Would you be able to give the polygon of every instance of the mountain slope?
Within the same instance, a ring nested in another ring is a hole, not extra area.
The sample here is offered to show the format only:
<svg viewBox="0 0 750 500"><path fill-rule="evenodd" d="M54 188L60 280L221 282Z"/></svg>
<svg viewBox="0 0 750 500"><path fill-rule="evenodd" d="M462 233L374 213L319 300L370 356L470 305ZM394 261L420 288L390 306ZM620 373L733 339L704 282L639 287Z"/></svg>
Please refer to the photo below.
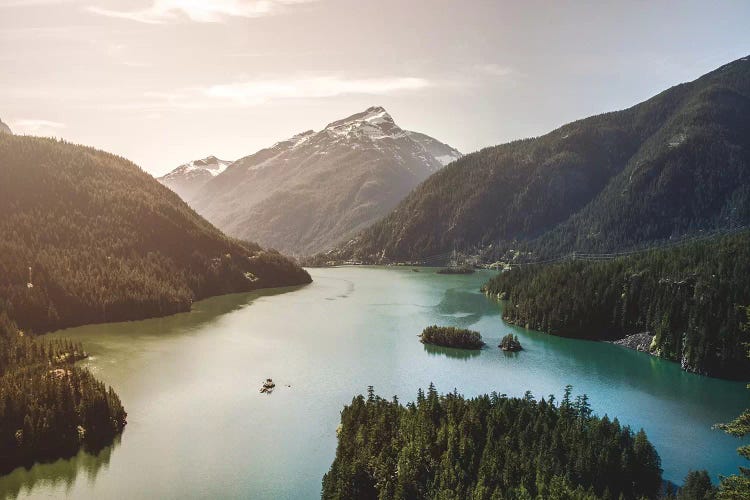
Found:
<svg viewBox="0 0 750 500"><path fill-rule="evenodd" d="M427 152L438 160L444 166L462 157L463 156L458 150L431 137L418 132L409 131L405 131L408 137L417 142L425 148Z"/></svg>
<svg viewBox="0 0 750 500"><path fill-rule="evenodd" d="M1 120L0 121L0 134L12 134L12 131L8 125L6 124Z"/></svg>
<svg viewBox="0 0 750 500"><path fill-rule="evenodd" d="M185 164L181 165L164 176L157 178L157 180L178 194L184 200L189 202L194 195L210 180L224 171L232 162L218 159L214 156L210 156L200 160L195 160Z"/></svg>
<svg viewBox="0 0 750 500"><path fill-rule="evenodd" d="M499 258L509 248L525 248L540 256L576 250L605 251L629 247L703 229L750 222L750 59L744 58L720 68L688 84L679 85L629 109L591 117L564 126L544 136L487 148L459 159L424 182L389 215L325 259L416 260L455 249L484 253L486 258Z"/></svg>
<svg viewBox="0 0 750 500"><path fill-rule="evenodd" d="M456 150L427 136L402 130L382 107L372 107L362 112L331 123L321 132L307 131L237 161L205 185L191 200L191 205L209 220L231 235L256 241L264 245L295 254L313 254L349 237L385 215L412 189L443 166L443 162L461 155Z"/></svg>
<svg viewBox="0 0 750 500"><path fill-rule="evenodd" d="M41 331L86 323L136 319L189 310L192 301L211 295L310 282L309 274L279 254L230 239L197 215L177 196L129 161L94 149L43 138L4 135L0 137L0 253L0 306L21 328Z"/></svg>

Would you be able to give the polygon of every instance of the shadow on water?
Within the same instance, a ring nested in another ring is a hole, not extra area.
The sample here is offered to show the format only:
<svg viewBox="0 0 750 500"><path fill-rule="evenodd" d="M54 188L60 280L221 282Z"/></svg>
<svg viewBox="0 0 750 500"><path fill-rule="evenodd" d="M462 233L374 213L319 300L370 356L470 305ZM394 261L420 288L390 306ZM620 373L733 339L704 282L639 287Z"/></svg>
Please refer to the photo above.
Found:
<svg viewBox="0 0 750 500"><path fill-rule="evenodd" d="M425 352L432 356L445 356L451 358L466 360L480 356L481 350L475 350L446 347L429 344L423 344Z"/></svg>
<svg viewBox="0 0 750 500"><path fill-rule="evenodd" d="M101 471L108 468L113 451L119 446L122 437L118 435L112 444L103 448L95 453L81 450L71 458L58 460L48 463L37 463L28 469L20 467L3 477L3 488L0 492L0 499L5 500L15 499L22 493L27 494L40 485L68 494L79 475L85 475L89 482L94 482Z"/></svg>
<svg viewBox="0 0 750 500"><path fill-rule="evenodd" d="M505 351L501 349L500 350L501 354L506 358L510 359L514 359L518 358L521 354L520 352L516 351Z"/></svg>
<svg viewBox="0 0 750 500"><path fill-rule="evenodd" d="M451 317L453 326L465 328L477 323L484 316L498 314L501 308L497 302L486 300L477 300L478 292L469 291L459 288L453 288L445 291L441 300L434 309L439 315Z"/></svg>
<svg viewBox="0 0 750 500"><path fill-rule="evenodd" d="M114 323L85 325L73 328L76 332L94 336L92 340L96 342L96 336L104 328L111 333L132 339L138 337L158 336L162 338L169 335L182 335L186 332L198 330L217 322L225 315L251 305L255 300L265 297L270 297L300 290L306 285L289 287L265 289L249 292L217 296L208 298L194 303L190 311L162 317L133 321ZM67 330L60 330L47 335L48 338L65 338Z"/></svg>

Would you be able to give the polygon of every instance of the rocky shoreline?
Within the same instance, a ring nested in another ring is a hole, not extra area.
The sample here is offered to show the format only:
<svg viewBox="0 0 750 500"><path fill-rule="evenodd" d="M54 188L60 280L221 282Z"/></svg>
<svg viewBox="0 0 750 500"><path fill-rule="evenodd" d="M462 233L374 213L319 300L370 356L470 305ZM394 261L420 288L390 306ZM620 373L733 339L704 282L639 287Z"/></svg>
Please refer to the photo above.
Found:
<svg viewBox="0 0 750 500"><path fill-rule="evenodd" d="M641 352L653 354L650 349L654 336L649 331L630 335L615 341L611 341L611 343L632 349Z"/></svg>

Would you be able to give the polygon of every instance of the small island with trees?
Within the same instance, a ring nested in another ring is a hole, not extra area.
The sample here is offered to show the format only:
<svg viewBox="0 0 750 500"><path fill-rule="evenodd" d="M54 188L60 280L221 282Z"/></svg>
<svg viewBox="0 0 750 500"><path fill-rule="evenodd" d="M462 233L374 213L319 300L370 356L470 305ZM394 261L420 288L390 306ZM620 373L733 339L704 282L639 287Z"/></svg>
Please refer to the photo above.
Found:
<svg viewBox="0 0 750 500"><path fill-rule="evenodd" d="M523 349L517 336L513 334L507 334L502 338L501 342L498 346L504 351L511 352L517 352Z"/></svg>
<svg viewBox="0 0 750 500"><path fill-rule="evenodd" d="M444 327L433 325L424 329L420 336L421 343L430 344L446 347L477 350L482 348L485 345L479 332L455 327Z"/></svg>

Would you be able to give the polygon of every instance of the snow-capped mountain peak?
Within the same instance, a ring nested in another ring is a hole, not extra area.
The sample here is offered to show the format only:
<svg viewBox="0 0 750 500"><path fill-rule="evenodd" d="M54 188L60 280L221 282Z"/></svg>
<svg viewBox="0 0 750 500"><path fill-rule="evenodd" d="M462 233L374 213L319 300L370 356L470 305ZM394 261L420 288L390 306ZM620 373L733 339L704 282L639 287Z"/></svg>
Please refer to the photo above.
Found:
<svg viewBox="0 0 750 500"><path fill-rule="evenodd" d="M184 200L188 201L206 182L224 172L229 165L234 162L219 159L212 155L205 158L191 161L181 165L157 180L171 189L181 196Z"/></svg>
<svg viewBox="0 0 750 500"><path fill-rule="evenodd" d="M235 161L225 172L209 180L190 200L191 205L204 217L232 236L250 240L296 255L310 255L326 249L351 236L389 212L417 185L450 161L460 156L458 151L428 136L400 128L389 113L381 106L373 106L342 119L331 122L321 130L303 132Z"/></svg>
<svg viewBox="0 0 750 500"><path fill-rule="evenodd" d="M331 123L326 126L324 130L330 136L350 139L362 137L374 140L403 137L404 131L396 125L392 117L383 107L377 106L373 106L364 111L351 116Z"/></svg>

